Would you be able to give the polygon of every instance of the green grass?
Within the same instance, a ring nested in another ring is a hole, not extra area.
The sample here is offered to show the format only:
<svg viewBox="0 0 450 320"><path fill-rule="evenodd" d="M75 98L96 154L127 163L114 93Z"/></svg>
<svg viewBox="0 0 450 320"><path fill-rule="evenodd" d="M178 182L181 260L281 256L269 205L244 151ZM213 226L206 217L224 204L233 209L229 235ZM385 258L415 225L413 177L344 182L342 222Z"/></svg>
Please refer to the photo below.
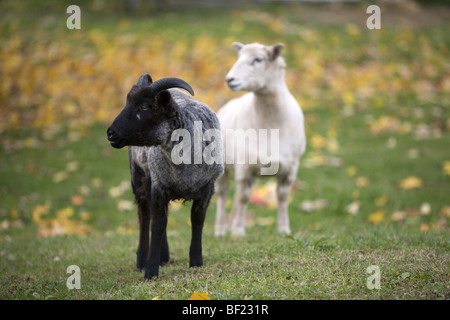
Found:
<svg viewBox="0 0 450 320"><path fill-rule="evenodd" d="M291 236L281 236L276 231L276 211L250 203L247 236L243 238L214 238L213 231L216 205L214 196L208 211L203 237L204 267L187 268L190 234L189 215L190 203L169 213L168 237L171 259L168 265L160 269L160 277L144 284L142 273L135 272L138 225L136 208L119 210L119 201L133 201L132 190L124 188L118 196L113 196L111 189L129 181L127 150L112 150L106 139L107 122L39 128L28 126L0 131L0 299L188 299L193 292L208 292L212 299L318 299L450 299L449 240L448 216L440 211L449 206L450 176L443 174L443 163L450 160L448 148L450 144L449 124L450 112L445 74L440 58L448 53L448 24L416 26L414 39L427 39L432 54L431 58L417 46L414 50L392 47L397 39L405 36L406 28L393 24L379 36L349 36L345 20L332 23L307 18L304 9L317 13L317 8L299 6L266 6L253 11L253 18L242 19L246 9L206 9L198 11L185 9L153 16L150 22L144 13L131 16L116 12L102 16L96 11L85 10L87 31L97 30L113 42L117 34L137 34L136 48L148 32L158 30L163 38L193 41L199 36L212 38L225 47L233 40L272 43L280 41L280 35L266 24L270 17L283 17L304 36L313 29L317 38L300 37L297 32L289 32L282 38L288 49L300 43L305 49L305 57L298 57L286 49L289 79L296 83L315 70L303 60L316 54L331 74L337 64L354 69L376 61L416 66L416 72L435 66L437 70L416 77L436 85L429 97L422 97L409 86L376 94L348 108L344 107L339 92L320 76L316 78L320 94L313 94L301 83L292 89L305 107L308 149L302 160L297 183L290 202ZM89 234L38 236L41 227L32 214L40 206L47 206L47 211L40 220L61 222L64 208L73 208L69 221L90 227ZM6 9L2 30L9 30L17 13L26 18L14 31L29 38L34 25L43 24L46 17L58 14L46 7L36 7L42 14L34 23L30 19L34 1L20 9ZM64 33L58 27L38 32L42 42L49 41L55 36L65 44L75 39L74 52L92 51L90 40ZM374 134L369 127L382 116L392 116L411 130L393 129ZM81 271L81 290L67 290L67 271L69 265L78 265ZM381 273L381 289L369 290L366 285L369 275L365 270L372 265L380 266ZM312 139L316 134L328 139L334 136L339 144L335 150L315 146ZM327 207L309 213L300 208L305 200L326 199ZM419 189L403 190L398 183L409 176L419 177L423 183ZM416 132L422 123L439 131L439 135L418 136ZM317 156L338 158L337 165L315 164L313 160ZM347 206L358 199L361 207L356 215L348 213ZM359 84L343 78L343 90L356 90ZM370 222L372 213L382 211L383 217L379 223ZM380 50L375 58L366 52L374 44ZM354 184L356 177L368 178L365 187ZM382 106L372 107L373 97L382 97ZM398 210L406 215L396 222L391 215ZM242 23L230 27L227 19L232 16ZM420 213L420 207L425 203L430 205L430 213ZM224 100L230 94L222 87L218 100ZM82 203L74 203L73 196L82 196ZM337 35L342 35L336 48L333 43ZM23 112L30 110L31 106L21 106Z"/></svg>
<svg viewBox="0 0 450 320"><path fill-rule="evenodd" d="M208 292L212 299L243 299L246 295L258 299L448 299L449 257L448 230L419 231L419 223L434 222L439 218L436 210L429 216L416 216L399 223L385 221L376 227L367 222L368 214L376 209L374 198L388 193L389 199L384 209L387 213L405 205L415 207L428 200L434 208L445 203L448 188L436 189L432 183L447 183L438 174L427 178L427 186L419 191L402 191L396 185L398 178L403 176L387 166L385 160L395 164L404 158L403 150L394 150L391 157L368 157L370 168L361 167L373 183L361 194L362 210L357 216L349 215L345 210L354 188L342 168L302 168L298 174L305 185L293 195L290 207L293 236L277 235L275 224L261 225L257 223L247 228L248 236L241 239L213 237L215 198L209 209L204 232L204 268L188 269L189 205L170 214L168 236L172 260L168 266L161 268L159 278L149 283L143 283L143 274L135 272L135 252L137 244L137 220L135 211L118 212L115 199L110 198L108 190L128 177L126 150L110 150L105 138L104 125L96 125L87 131L86 136L75 142L61 143L62 147L56 147L51 143L39 147L19 150L4 158L2 165L2 208L19 207L23 227L2 231L3 238L1 250L0 279L2 299L147 299L157 296L161 299L186 299L194 292ZM58 209L71 205L71 196L78 193L79 185L90 185L93 177L100 177L103 184L85 197L85 202L76 212L86 209L92 214L92 220L88 222L94 231L88 236L59 236L47 238L35 238L36 225L32 223L31 210L38 204L51 201L50 217ZM349 164L360 165L358 150L365 149L366 143L375 144L386 139L368 136L360 142L356 139L343 143L341 155ZM66 289L67 267L74 264L81 268L82 290ZM327 208L309 214L298 209L302 200L319 198L326 198L330 202ZM366 267L378 264L382 273L380 290L368 290ZM66 180L56 184L52 180L53 174L64 169L68 160L80 162L79 169ZM251 205L248 211L256 217L274 217L275 211ZM445 158L445 148L435 148L434 158ZM354 124L360 115L342 121L342 126ZM132 234L118 232L120 226L132 226ZM30 163L36 164L36 172L25 173ZM376 180L378 170L385 170L380 181ZM132 200L132 194L128 191L121 198ZM418 166L412 173L420 174L422 166ZM325 121L324 113L317 111ZM3 215L10 213L3 209Z"/></svg>

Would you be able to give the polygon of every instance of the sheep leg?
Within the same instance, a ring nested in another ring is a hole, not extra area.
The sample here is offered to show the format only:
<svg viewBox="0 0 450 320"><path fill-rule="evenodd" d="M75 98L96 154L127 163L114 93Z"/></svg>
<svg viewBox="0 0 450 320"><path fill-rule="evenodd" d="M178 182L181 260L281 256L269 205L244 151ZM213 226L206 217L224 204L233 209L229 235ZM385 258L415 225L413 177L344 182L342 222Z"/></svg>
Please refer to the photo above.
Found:
<svg viewBox="0 0 450 320"><path fill-rule="evenodd" d="M199 267L203 265L202 254L202 232L206 215L207 209L212 195L214 191L214 187L210 187L210 193L206 192L205 198L193 201L193 204L191 210L191 216L192 234L189 254L190 260L190 267Z"/></svg>
<svg viewBox="0 0 450 320"><path fill-rule="evenodd" d="M251 191L252 179L243 179L241 180L236 180L235 200L234 201L231 230L231 234L234 236L245 236L245 232L246 216L247 206L250 199Z"/></svg>
<svg viewBox="0 0 450 320"><path fill-rule="evenodd" d="M150 245L150 249L147 262L145 275L145 279L148 280L159 275L159 267L161 259L161 250L163 242L164 235L166 232L167 223L168 203L162 205L154 203L150 205L151 217L151 230Z"/></svg>
<svg viewBox="0 0 450 320"><path fill-rule="evenodd" d="M226 213L226 204L228 195L229 187L229 176L226 171L220 178L216 180L216 185L217 205L215 227L215 235L216 237L225 235L227 230Z"/></svg>
<svg viewBox="0 0 450 320"><path fill-rule="evenodd" d="M290 234L291 232L289 219L288 212L288 207L289 197L293 184L295 180L291 176L287 176L283 175L278 177L277 192L278 206L277 229L279 233Z"/></svg>
<svg viewBox="0 0 450 320"><path fill-rule="evenodd" d="M167 238L167 232L165 231L163 235L161 246L160 261L160 266L164 266L168 263L170 259L169 248Z"/></svg>
<svg viewBox="0 0 450 320"><path fill-rule="evenodd" d="M139 272L145 269L149 248L149 237L150 215L150 209L148 201L148 193L151 182L149 178L141 168L135 164L130 165L131 173L131 181L133 192L135 197L135 201L138 207L138 215L140 228L139 241L137 253L137 271Z"/></svg>
<svg viewBox="0 0 450 320"><path fill-rule="evenodd" d="M149 245L149 237L150 215L150 211L147 200L138 204L138 213L140 228L139 243L137 253L137 271L139 272L145 269L147 257L148 257Z"/></svg>

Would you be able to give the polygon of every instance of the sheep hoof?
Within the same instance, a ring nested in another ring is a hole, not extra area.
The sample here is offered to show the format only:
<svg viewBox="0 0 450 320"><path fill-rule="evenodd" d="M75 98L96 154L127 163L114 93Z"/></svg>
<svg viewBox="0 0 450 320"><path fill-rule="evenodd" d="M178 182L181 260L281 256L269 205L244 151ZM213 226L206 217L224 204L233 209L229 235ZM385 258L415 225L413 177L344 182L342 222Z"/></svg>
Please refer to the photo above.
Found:
<svg viewBox="0 0 450 320"><path fill-rule="evenodd" d="M164 266L168 264L169 260L164 260L166 261L160 261L160 266Z"/></svg>
<svg viewBox="0 0 450 320"><path fill-rule="evenodd" d="M191 267L189 268L196 267L202 267L203 263L202 258L198 259L199 260L195 259L191 261L189 266Z"/></svg>
<svg viewBox="0 0 450 320"><path fill-rule="evenodd" d="M246 235L245 228L236 228L235 230L234 228L231 232L232 237L244 237Z"/></svg>
<svg viewBox="0 0 450 320"><path fill-rule="evenodd" d="M221 230L216 230L215 233L215 237L224 237L226 234L226 230L224 229L219 229Z"/></svg>
<svg viewBox="0 0 450 320"><path fill-rule="evenodd" d="M153 274L147 275L147 272L144 278L146 283L147 282L148 282L153 279L158 277L158 274Z"/></svg>
<svg viewBox="0 0 450 320"><path fill-rule="evenodd" d="M279 227L278 229L278 233L283 234L290 235L291 233L290 227L288 226L286 227Z"/></svg>

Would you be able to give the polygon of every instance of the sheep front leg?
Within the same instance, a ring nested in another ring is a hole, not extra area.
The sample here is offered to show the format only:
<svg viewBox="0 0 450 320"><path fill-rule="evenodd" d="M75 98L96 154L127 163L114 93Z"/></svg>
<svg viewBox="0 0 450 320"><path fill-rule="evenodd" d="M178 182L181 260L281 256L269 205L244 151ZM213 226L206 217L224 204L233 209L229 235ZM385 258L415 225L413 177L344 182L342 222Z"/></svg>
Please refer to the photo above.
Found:
<svg viewBox="0 0 450 320"><path fill-rule="evenodd" d="M226 171L216 182L217 207L216 215L215 228L215 236L217 237L221 236L225 236L227 230L226 213L226 204L228 195L229 187L229 176Z"/></svg>
<svg viewBox="0 0 450 320"><path fill-rule="evenodd" d="M145 276L145 280L149 280L154 277L158 276L159 272L159 268L161 260L161 250L164 244L163 240L166 236L167 219L168 207L168 202L163 205L159 204L150 204L151 218L151 228L150 249L147 261ZM165 241L167 244L167 239Z"/></svg>
<svg viewBox="0 0 450 320"><path fill-rule="evenodd" d="M212 194L207 196L203 199L199 200L194 200L191 210L192 235L189 254L190 260L190 267L199 267L203 265L202 254L202 232L207 209L209 204L210 199Z"/></svg>
<svg viewBox="0 0 450 320"><path fill-rule="evenodd" d="M278 207L277 228L279 233L290 234L291 232L289 219L288 212L288 207L289 197L293 184L295 180L295 174L291 174L287 176L285 175L278 176L277 193Z"/></svg>
<svg viewBox="0 0 450 320"><path fill-rule="evenodd" d="M150 209L147 201L141 201L138 205L138 213L140 229L138 250L137 251L137 271L139 272L145 269L149 250L149 238L150 216Z"/></svg>

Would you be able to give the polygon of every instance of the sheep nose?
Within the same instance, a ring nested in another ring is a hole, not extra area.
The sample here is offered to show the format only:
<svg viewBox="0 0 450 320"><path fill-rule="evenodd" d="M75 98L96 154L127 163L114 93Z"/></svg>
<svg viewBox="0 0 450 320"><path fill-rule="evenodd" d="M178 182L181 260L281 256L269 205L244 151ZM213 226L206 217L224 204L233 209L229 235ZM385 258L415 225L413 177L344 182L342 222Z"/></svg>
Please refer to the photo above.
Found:
<svg viewBox="0 0 450 320"><path fill-rule="evenodd" d="M235 79L232 77L227 77L226 80L227 84L231 84Z"/></svg>
<svg viewBox="0 0 450 320"><path fill-rule="evenodd" d="M107 129L107 134L108 140L113 140L116 136L116 134L114 130L110 128Z"/></svg>

